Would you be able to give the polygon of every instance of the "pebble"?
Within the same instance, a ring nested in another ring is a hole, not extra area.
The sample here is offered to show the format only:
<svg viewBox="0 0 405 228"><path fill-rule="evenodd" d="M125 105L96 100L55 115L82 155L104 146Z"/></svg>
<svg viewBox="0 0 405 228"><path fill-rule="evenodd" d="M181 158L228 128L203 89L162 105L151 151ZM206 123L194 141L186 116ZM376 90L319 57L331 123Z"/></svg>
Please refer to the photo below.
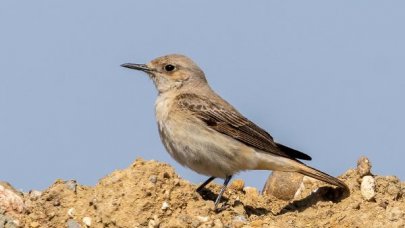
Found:
<svg viewBox="0 0 405 228"><path fill-rule="evenodd" d="M155 175L151 175L149 178L149 180L150 182L155 184L157 181L157 176Z"/></svg>
<svg viewBox="0 0 405 228"><path fill-rule="evenodd" d="M77 181L75 180L69 180L65 182L65 184L69 190L70 190L76 193L77 189Z"/></svg>
<svg viewBox="0 0 405 228"><path fill-rule="evenodd" d="M70 228L81 228L80 224L76 221L72 219L69 219L67 222L67 227Z"/></svg>
<svg viewBox="0 0 405 228"><path fill-rule="evenodd" d="M393 208L388 209L386 213L387 217L390 221L396 221L402 218L403 218L404 214L404 213L400 208L396 207L391 207Z"/></svg>
<svg viewBox="0 0 405 228"><path fill-rule="evenodd" d="M169 205L165 200L162 204L161 210L162 209L163 210L167 210L170 206Z"/></svg>
<svg viewBox="0 0 405 228"><path fill-rule="evenodd" d="M263 189L263 195L270 195L283 200L289 200L293 199L296 194L300 189L304 176L298 173L292 172L273 171L271 175L268 178Z"/></svg>
<svg viewBox="0 0 405 228"><path fill-rule="evenodd" d="M29 196L32 201L34 201L40 198L42 194L42 192L37 190L32 190L29 192Z"/></svg>
<svg viewBox="0 0 405 228"><path fill-rule="evenodd" d="M375 179L371 176L365 176L362 178L361 187L361 193L364 199L368 201L373 200L375 196Z"/></svg>
<svg viewBox="0 0 405 228"><path fill-rule="evenodd" d="M242 191L244 187L244 181L240 179L238 179L234 180L230 185L229 188L232 189L236 190L237 191Z"/></svg>
<svg viewBox="0 0 405 228"><path fill-rule="evenodd" d="M92 223L92 219L89 217L84 217L82 220L83 223L88 227L90 227Z"/></svg>
<svg viewBox="0 0 405 228"><path fill-rule="evenodd" d="M259 193L257 189L253 187L246 187L242 190L246 193L245 194L251 197L255 197L259 196Z"/></svg>
<svg viewBox="0 0 405 228"><path fill-rule="evenodd" d="M69 208L67 213L70 218L73 218L76 212L74 208Z"/></svg>
<svg viewBox="0 0 405 228"><path fill-rule="evenodd" d="M370 161L367 157L363 156L362 157L361 156L357 162L357 171L360 176L360 177L364 177L364 176L372 174L371 173L371 169L372 165Z"/></svg>
<svg viewBox="0 0 405 228"><path fill-rule="evenodd" d="M30 225L30 227L35 228L39 227L41 225L39 223L35 221L36 222L31 222Z"/></svg>
<svg viewBox="0 0 405 228"><path fill-rule="evenodd" d="M5 182L0 182L0 209L5 211L3 212L14 212L21 213L25 210L25 205L21 195L9 184Z"/></svg>
<svg viewBox="0 0 405 228"><path fill-rule="evenodd" d="M197 219L201 222L203 223L208 221L209 219L209 217L207 216L197 216Z"/></svg>

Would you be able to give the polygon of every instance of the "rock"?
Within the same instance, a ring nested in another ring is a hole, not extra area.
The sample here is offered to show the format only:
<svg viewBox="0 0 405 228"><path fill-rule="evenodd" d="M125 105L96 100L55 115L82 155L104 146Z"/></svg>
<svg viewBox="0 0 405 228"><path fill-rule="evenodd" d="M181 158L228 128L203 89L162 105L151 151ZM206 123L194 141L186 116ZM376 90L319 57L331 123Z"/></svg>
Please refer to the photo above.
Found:
<svg viewBox="0 0 405 228"><path fill-rule="evenodd" d="M19 222L20 224L19 220L15 220L12 218L6 215L0 214L0 227L3 228L3 227L6 228L15 228L20 227Z"/></svg>
<svg viewBox="0 0 405 228"><path fill-rule="evenodd" d="M297 173L293 172L289 172L273 171L271 175L268 178L263 189L263 195L270 195L283 200L289 200L293 199L300 187L303 181L304 175Z"/></svg>
<svg viewBox="0 0 405 228"><path fill-rule="evenodd" d="M404 213L400 208L396 207L391 207L393 208L389 208L386 212L387 217L390 221L394 221L393 222L398 220L402 218L403 218L404 214Z"/></svg>
<svg viewBox="0 0 405 228"><path fill-rule="evenodd" d="M159 227L160 223L160 221L157 215L155 215L154 214L153 219L149 220L148 225L149 228L155 228Z"/></svg>
<svg viewBox="0 0 405 228"><path fill-rule="evenodd" d="M363 156L362 157L361 156L357 162L357 171L361 178L367 175L371 175L371 169L372 165L370 161L367 157Z"/></svg>
<svg viewBox="0 0 405 228"><path fill-rule="evenodd" d="M157 176L156 175L152 175L149 177L149 181L154 184L157 182Z"/></svg>
<svg viewBox="0 0 405 228"><path fill-rule="evenodd" d="M162 204L161 210L162 209L163 210L167 210L170 206L169 205L165 200Z"/></svg>
<svg viewBox="0 0 405 228"><path fill-rule="evenodd" d="M197 216L197 219L201 222L203 223L209 221L209 217L207 216Z"/></svg>
<svg viewBox="0 0 405 228"><path fill-rule="evenodd" d="M34 201L41 197L42 193L41 191L36 190L32 190L30 191L29 192L29 198L33 201Z"/></svg>
<svg viewBox="0 0 405 228"><path fill-rule="evenodd" d="M38 222L34 221L35 222L31 222L30 225L31 228L36 228L40 227L40 224Z"/></svg>
<svg viewBox="0 0 405 228"><path fill-rule="evenodd" d="M75 220L73 219L69 219L66 224L67 226L67 228L81 228L80 224Z"/></svg>
<svg viewBox="0 0 405 228"><path fill-rule="evenodd" d="M82 220L83 223L88 227L90 227L92 223L92 219L89 217L84 217Z"/></svg>
<svg viewBox="0 0 405 228"><path fill-rule="evenodd" d="M242 191L244 187L244 181L240 179L238 179L234 180L230 185L229 188L237 191Z"/></svg>
<svg viewBox="0 0 405 228"><path fill-rule="evenodd" d="M5 182L0 182L0 210L4 210L4 212L8 212L14 214L14 213L19 214L20 214L24 211L25 207L25 205L22 197L23 195L12 187L11 185Z"/></svg>
<svg viewBox="0 0 405 228"><path fill-rule="evenodd" d="M70 218L73 218L74 217L76 212L74 208L69 208L67 214Z"/></svg>
<svg viewBox="0 0 405 228"><path fill-rule="evenodd" d="M362 178L361 187L361 193L364 199L368 201L373 200L375 196L375 181L373 177L371 176L365 176Z"/></svg>
<svg viewBox="0 0 405 228"><path fill-rule="evenodd" d="M77 181L75 180L69 180L65 182L66 187L70 190L76 193L77 189Z"/></svg>
<svg viewBox="0 0 405 228"><path fill-rule="evenodd" d="M251 197L258 197L259 195L259 193L257 189L253 187L246 187L242 190L246 193L245 194Z"/></svg>

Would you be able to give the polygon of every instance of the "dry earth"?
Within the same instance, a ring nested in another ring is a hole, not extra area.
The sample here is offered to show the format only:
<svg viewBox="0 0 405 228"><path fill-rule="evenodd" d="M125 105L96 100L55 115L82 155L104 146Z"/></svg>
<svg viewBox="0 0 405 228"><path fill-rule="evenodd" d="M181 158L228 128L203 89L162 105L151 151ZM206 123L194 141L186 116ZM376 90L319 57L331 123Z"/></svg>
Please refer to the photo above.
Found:
<svg viewBox="0 0 405 228"><path fill-rule="evenodd" d="M0 182L0 227L67 227L71 228L82 227L348 227L405 227L405 183L394 176L385 176L371 175L375 182L375 195L367 200L360 190L362 178L358 169L350 169L339 177L349 185L351 193L348 197L339 197L339 191L320 182L306 181L301 192L294 200L284 201L271 196L263 196L254 188L244 186L243 181L235 180L225 193L224 209L218 213L213 211L214 205L213 201L220 189L219 185L211 183L201 195L195 192L197 186L179 177L171 166L160 162L137 159L131 166L123 170L118 170L100 180L96 186L84 186L72 181L56 180L54 184L42 192L34 191L23 193L17 191L4 182Z"/></svg>

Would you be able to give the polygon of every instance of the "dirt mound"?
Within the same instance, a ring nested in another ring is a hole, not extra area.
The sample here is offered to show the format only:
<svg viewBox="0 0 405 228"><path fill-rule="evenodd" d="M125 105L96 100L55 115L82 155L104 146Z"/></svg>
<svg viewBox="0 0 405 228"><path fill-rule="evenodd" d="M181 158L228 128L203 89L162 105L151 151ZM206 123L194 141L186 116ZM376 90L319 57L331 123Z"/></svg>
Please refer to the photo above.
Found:
<svg viewBox="0 0 405 228"><path fill-rule="evenodd" d="M224 195L224 209L218 213L213 210L215 199L221 186L211 183L201 195L195 192L197 186L179 177L171 166L160 162L137 159L131 166L123 170L118 170L105 177L94 187L81 185L73 181L58 180L44 192L33 191L21 194L10 189L9 194L15 194L24 200L23 210L5 209L0 209L0 227L161 227L337 227L404 227L405 205L405 183L399 181L395 176L373 176L375 183L375 195L370 198L365 197L360 190L362 179L357 169L351 169L339 177L346 182L351 190L350 197L336 198L335 190L319 182L306 183L298 197L291 201L284 201L271 196L263 196L254 188L244 186L242 180L235 180L229 187Z"/></svg>

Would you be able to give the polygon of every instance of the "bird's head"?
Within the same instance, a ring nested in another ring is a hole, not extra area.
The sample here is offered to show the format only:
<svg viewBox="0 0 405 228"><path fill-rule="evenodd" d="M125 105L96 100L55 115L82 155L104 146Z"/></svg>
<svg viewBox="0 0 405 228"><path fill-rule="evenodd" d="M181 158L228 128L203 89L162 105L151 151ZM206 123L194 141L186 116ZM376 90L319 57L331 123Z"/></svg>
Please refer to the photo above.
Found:
<svg viewBox="0 0 405 228"><path fill-rule="evenodd" d="M142 71L148 74L153 81L159 93L163 93L175 89L179 89L183 87L193 87L207 85L207 82L203 71L189 58L183 55L175 54L163 56L155 59L146 64L137 64L129 63L123 64L120 66L128 68Z"/></svg>

